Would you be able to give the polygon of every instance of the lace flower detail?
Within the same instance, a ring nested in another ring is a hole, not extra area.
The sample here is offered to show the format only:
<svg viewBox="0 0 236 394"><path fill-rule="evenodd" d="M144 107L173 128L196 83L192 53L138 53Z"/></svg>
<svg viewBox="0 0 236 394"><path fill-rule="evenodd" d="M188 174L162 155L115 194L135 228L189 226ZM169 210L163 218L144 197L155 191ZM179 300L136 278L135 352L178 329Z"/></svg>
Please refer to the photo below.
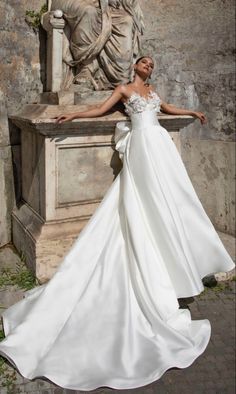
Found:
<svg viewBox="0 0 236 394"><path fill-rule="evenodd" d="M147 110L153 110L160 113L160 109L161 101L159 97L155 92L151 91L148 95L148 97L143 97L137 93L136 92L132 94L126 103L124 103L125 107L125 111L129 116L135 113L139 113L144 111Z"/></svg>

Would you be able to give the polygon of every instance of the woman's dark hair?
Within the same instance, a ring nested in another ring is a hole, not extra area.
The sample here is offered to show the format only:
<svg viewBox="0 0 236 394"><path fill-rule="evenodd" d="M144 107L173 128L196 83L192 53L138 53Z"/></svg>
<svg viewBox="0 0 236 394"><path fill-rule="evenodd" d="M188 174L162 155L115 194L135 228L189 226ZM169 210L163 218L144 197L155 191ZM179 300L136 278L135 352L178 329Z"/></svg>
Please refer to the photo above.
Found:
<svg viewBox="0 0 236 394"><path fill-rule="evenodd" d="M136 64L140 63L138 62L145 58L148 58L153 59L149 56L142 56L138 58L135 62L135 64Z"/></svg>

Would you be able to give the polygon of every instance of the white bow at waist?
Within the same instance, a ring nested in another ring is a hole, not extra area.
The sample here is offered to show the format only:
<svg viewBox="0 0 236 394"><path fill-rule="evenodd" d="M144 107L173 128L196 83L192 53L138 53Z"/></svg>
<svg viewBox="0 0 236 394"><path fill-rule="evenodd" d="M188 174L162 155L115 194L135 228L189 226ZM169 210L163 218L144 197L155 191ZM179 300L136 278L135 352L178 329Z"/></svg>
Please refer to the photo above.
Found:
<svg viewBox="0 0 236 394"><path fill-rule="evenodd" d="M119 152L119 156L122 161L123 161L123 157L129 140L131 132L131 122L127 121L121 121L116 124L114 139L115 141L115 149Z"/></svg>

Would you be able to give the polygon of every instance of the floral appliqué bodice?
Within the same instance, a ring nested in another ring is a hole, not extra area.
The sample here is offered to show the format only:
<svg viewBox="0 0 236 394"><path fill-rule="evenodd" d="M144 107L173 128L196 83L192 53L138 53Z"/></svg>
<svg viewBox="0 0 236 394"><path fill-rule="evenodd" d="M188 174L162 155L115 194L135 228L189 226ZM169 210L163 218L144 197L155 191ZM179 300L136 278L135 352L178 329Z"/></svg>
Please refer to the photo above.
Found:
<svg viewBox="0 0 236 394"><path fill-rule="evenodd" d="M142 112L146 110L153 110L156 112L160 112L161 100L155 91L150 91L147 97L144 97L139 94L135 92L131 95L129 99L124 103L125 108L125 112L130 116L133 114Z"/></svg>
<svg viewBox="0 0 236 394"><path fill-rule="evenodd" d="M132 118L132 115L139 114L146 111L153 111L148 114L147 119L151 125L159 123L156 114L156 113L160 112L161 100L155 91L150 91L147 97L144 97L135 92L131 95L129 99L124 103L125 108L125 112L131 117L131 121L122 121L117 123L115 131L115 149L119 152L119 156L122 161L125 152L128 145L131 133L136 116ZM142 125L143 120L138 117L137 122Z"/></svg>

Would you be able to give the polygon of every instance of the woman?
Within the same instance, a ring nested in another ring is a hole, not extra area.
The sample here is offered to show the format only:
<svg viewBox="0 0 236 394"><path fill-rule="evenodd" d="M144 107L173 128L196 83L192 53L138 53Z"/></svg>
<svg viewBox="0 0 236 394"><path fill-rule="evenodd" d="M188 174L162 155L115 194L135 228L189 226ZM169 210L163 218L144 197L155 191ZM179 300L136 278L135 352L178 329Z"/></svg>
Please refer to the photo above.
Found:
<svg viewBox="0 0 236 394"><path fill-rule="evenodd" d="M51 280L46 284L27 292L25 298L2 313L6 338L0 343L0 353L16 366L22 375L29 379L44 376L62 387L77 390L90 390L103 386L119 389L141 387L161 377L164 372L172 367L184 368L190 365L205 349L210 339L211 327L207 319L192 321L189 309L179 309L178 298L195 296L203 291L202 278L211 273L230 270L236 266L225 249L201 204L195 192L180 156L168 132L159 125L156 113L161 109L172 114L191 114L205 123L206 119L203 113L180 109L164 103L145 81L152 74L153 60L149 57L143 57L134 65L135 77L132 83L117 87L109 99L98 108L83 112L59 116L56 121L60 123L80 117L100 116L107 111L119 100L123 101L131 118L131 128L122 122L117 125L116 136L116 148L123 159L123 168L110 187L100 205L83 230Z"/></svg>
<svg viewBox="0 0 236 394"><path fill-rule="evenodd" d="M59 123L62 123L66 121L71 121L77 118L96 117L102 115L111 109L117 102L121 101L125 103L131 96L133 93L137 93L142 97L146 97L153 91L153 87L146 83L146 80L151 76L154 66L152 58L146 57L140 57L136 62L134 66L135 73L134 82L124 85L123 84L116 87L111 97L106 100L99 108L83 112L77 113L71 113L67 115L64 114L58 117L56 121ZM160 104L161 109L165 112L169 114L178 115L191 115L199 118L202 124L206 122L206 118L204 114L200 112L193 111L177 108L174 106L166 103L162 101Z"/></svg>

